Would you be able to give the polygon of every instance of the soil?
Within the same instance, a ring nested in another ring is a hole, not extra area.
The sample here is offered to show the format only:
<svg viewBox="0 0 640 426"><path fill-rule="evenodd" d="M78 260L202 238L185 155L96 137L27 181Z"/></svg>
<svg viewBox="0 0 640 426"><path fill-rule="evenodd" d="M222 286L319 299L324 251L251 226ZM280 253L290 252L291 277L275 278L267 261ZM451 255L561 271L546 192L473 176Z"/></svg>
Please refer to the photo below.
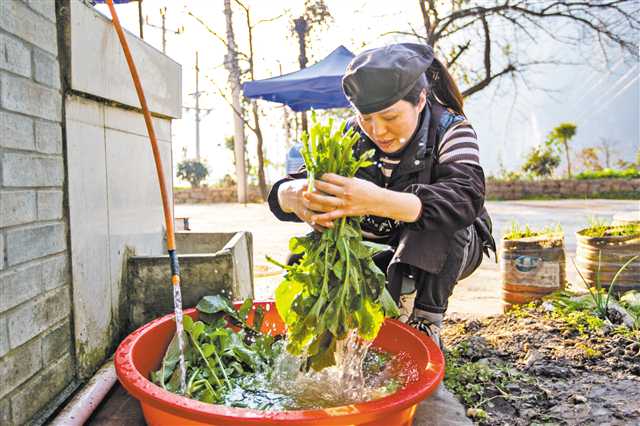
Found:
<svg viewBox="0 0 640 426"><path fill-rule="evenodd" d="M565 425L640 425L640 332L619 334L611 327L606 326L596 332L578 332L561 319L553 318L541 307L517 314L507 314L480 320L447 320L442 336L445 347L459 354L458 362L473 362L493 368L511 369L517 372L505 386L488 386L482 398L481 407L477 406L481 399L467 402L471 409L466 412L478 423L492 425L560 424ZM488 416L484 419L478 416L474 408L481 408Z"/></svg>

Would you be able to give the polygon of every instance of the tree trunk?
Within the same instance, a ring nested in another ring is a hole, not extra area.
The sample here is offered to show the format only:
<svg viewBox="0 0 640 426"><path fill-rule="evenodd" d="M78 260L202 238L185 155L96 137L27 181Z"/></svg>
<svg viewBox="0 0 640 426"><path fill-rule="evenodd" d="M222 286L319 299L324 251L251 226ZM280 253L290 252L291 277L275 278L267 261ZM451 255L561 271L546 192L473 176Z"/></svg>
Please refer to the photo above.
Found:
<svg viewBox="0 0 640 426"><path fill-rule="evenodd" d="M302 16L294 20L295 30L298 36L299 46L299 63L300 69L305 69L308 62L306 54L306 35L309 28L308 24L303 16ZM308 131L308 125L306 112L302 110L301 115L301 119L302 131Z"/></svg>
<svg viewBox="0 0 640 426"><path fill-rule="evenodd" d="M255 131L257 142L258 171L259 187L263 201L266 201L268 196L266 180L265 176L264 167L263 137L259 121L258 107L256 101L252 101Z"/></svg>
<svg viewBox="0 0 640 426"><path fill-rule="evenodd" d="M243 118L241 115L243 110L240 100L240 73L234 36L232 22L232 12L230 4L230 0L224 0L224 10L226 21L226 30L228 50L225 65L229 73L229 81L232 93L232 101L234 121L234 144L235 162L237 181L237 198L239 203L247 204L247 184L245 164L245 146L244 123Z"/></svg>
<svg viewBox="0 0 640 426"><path fill-rule="evenodd" d="M563 138L563 143L565 151L567 163L567 170L568 176L571 180L572 177L571 166L569 149L566 137L564 140Z"/></svg>

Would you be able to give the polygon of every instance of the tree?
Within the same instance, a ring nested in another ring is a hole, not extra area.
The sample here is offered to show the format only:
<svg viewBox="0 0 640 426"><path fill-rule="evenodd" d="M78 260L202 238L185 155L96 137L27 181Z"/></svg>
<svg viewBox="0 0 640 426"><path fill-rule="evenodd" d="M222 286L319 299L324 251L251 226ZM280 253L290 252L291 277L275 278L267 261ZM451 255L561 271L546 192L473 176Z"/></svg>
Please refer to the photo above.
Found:
<svg viewBox="0 0 640 426"><path fill-rule="evenodd" d="M323 0L304 0L304 10L302 15L292 20L292 24L291 31L298 37L299 53L299 63L300 69L306 68L308 62L307 53L307 49L309 46L309 36L312 31L317 28L321 28L327 25L331 21L332 17L326 5ZM302 131L308 131L307 117L305 112L301 112L301 119Z"/></svg>
<svg viewBox="0 0 640 426"><path fill-rule="evenodd" d="M260 122L260 117L261 113L257 101L253 100L249 101L251 106L252 118L252 124L245 116L245 109L241 104L239 109L236 109L223 91L219 90L220 95L230 104L236 113L242 120L245 126L254 133L257 142L256 151L258 161L257 170L258 182L262 197L265 201L268 195L268 191L264 169L266 161L264 153L264 139ZM279 19L282 15L271 18L261 20L256 23L253 23L249 7L239 0L234 1L244 12L248 38L248 53L241 51L234 45L234 51L238 60L246 64L246 70L240 70L240 76L241 80L255 80L255 54L253 46L254 40L254 36L253 32L257 25ZM231 50L226 39L220 35L207 24L204 20L190 12L187 13L201 24L208 32L224 44L231 53Z"/></svg>
<svg viewBox="0 0 640 426"><path fill-rule="evenodd" d="M434 47L454 74L466 84L461 93L465 97L478 93L506 76L520 76L526 84L525 71L536 65L561 62L552 56L553 49L548 49L549 53L541 59L523 62L517 58L518 48L513 44L528 40L535 44L541 35L546 35L560 43L577 47L591 40L598 42L604 59L609 59L608 48L613 45L635 58L639 57L637 32L640 27L640 17L636 0L454 0L448 1L418 0L424 28L418 31L409 24L410 31L394 31L385 34L409 35ZM564 31L569 24L576 24L581 35L570 36ZM479 66L473 54L481 49L484 58Z"/></svg>
<svg viewBox="0 0 640 426"><path fill-rule="evenodd" d="M537 177L544 177L551 176L560 163L560 157L555 153L551 147L544 145L546 146L541 146L535 147L530 151L522 168L523 171Z"/></svg>
<svg viewBox="0 0 640 426"><path fill-rule="evenodd" d="M578 158L582 164L585 169L591 171L597 171L602 170L602 166L598 154L599 149L595 147L586 147L581 150L578 154Z"/></svg>
<svg viewBox="0 0 640 426"><path fill-rule="evenodd" d="M228 52L225 58L225 67L229 73L229 83L232 94L232 101L234 121L234 142L235 164L237 179L237 202L246 204L247 198L246 170L244 166L245 161L244 156L245 151L244 122L240 100L240 91L241 87L240 78L240 71L232 22L232 12L230 0L224 0L224 12L226 20L226 43L228 48Z"/></svg>
<svg viewBox="0 0 640 426"><path fill-rule="evenodd" d="M599 150L604 154L605 168L611 168L612 161L614 153L614 148L618 145L619 141L612 139L601 137L600 142L598 146Z"/></svg>
<svg viewBox="0 0 640 426"><path fill-rule="evenodd" d="M177 164L176 176L181 179L188 181L192 188L199 188L202 181L206 179L208 175L208 169L205 162L195 159L186 159L186 158Z"/></svg>
<svg viewBox="0 0 640 426"><path fill-rule="evenodd" d="M577 126L572 123L566 122L560 124L549 133L547 141L547 146L556 148L560 152L564 151L567 164L567 174L570 179L572 176L569 143L571 139L575 136Z"/></svg>

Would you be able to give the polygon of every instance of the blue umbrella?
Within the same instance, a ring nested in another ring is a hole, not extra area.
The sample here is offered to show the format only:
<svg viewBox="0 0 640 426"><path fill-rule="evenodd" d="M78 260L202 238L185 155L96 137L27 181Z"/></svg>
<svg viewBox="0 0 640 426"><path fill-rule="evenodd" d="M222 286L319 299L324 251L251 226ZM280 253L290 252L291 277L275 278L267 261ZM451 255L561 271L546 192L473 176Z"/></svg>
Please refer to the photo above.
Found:
<svg viewBox="0 0 640 426"><path fill-rule="evenodd" d="M243 92L245 97L270 101L285 104L295 111L305 111L311 109L345 108L350 105L342 90L341 80L348 64L355 55L343 46L339 46L324 59L309 67L292 73L267 79L247 82L243 84Z"/></svg>

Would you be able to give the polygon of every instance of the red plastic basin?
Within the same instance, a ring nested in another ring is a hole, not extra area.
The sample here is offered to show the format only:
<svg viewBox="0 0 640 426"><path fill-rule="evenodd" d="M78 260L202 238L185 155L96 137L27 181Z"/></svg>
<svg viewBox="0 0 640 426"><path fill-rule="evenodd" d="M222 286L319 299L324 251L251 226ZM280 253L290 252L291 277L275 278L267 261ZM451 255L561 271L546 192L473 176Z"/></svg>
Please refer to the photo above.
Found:
<svg viewBox="0 0 640 426"><path fill-rule="evenodd" d="M164 353L175 331L174 315L170 314L146 324L128 336L118 347L115 357L116 372L121 383L132 396L139 400L148 425L178 425L183 426L206 425L236 426L245 425L332 425L407 426L411 425L417 405L435 390L444 377L444 359L442 353L432 339L410 327L395 320L386 320L373 345L390 353L401 354L417 367L417 378L392 395L372 401L325 409L303 410L273 412L223 406L200 402L168 392L148 380L150 373L159 367ZM285 328L278 315L273 302L257 302L267 310L263 326L264 331L272 328L278 334ZM196 320L199 314L194 308L184 312Z"/></svg>

